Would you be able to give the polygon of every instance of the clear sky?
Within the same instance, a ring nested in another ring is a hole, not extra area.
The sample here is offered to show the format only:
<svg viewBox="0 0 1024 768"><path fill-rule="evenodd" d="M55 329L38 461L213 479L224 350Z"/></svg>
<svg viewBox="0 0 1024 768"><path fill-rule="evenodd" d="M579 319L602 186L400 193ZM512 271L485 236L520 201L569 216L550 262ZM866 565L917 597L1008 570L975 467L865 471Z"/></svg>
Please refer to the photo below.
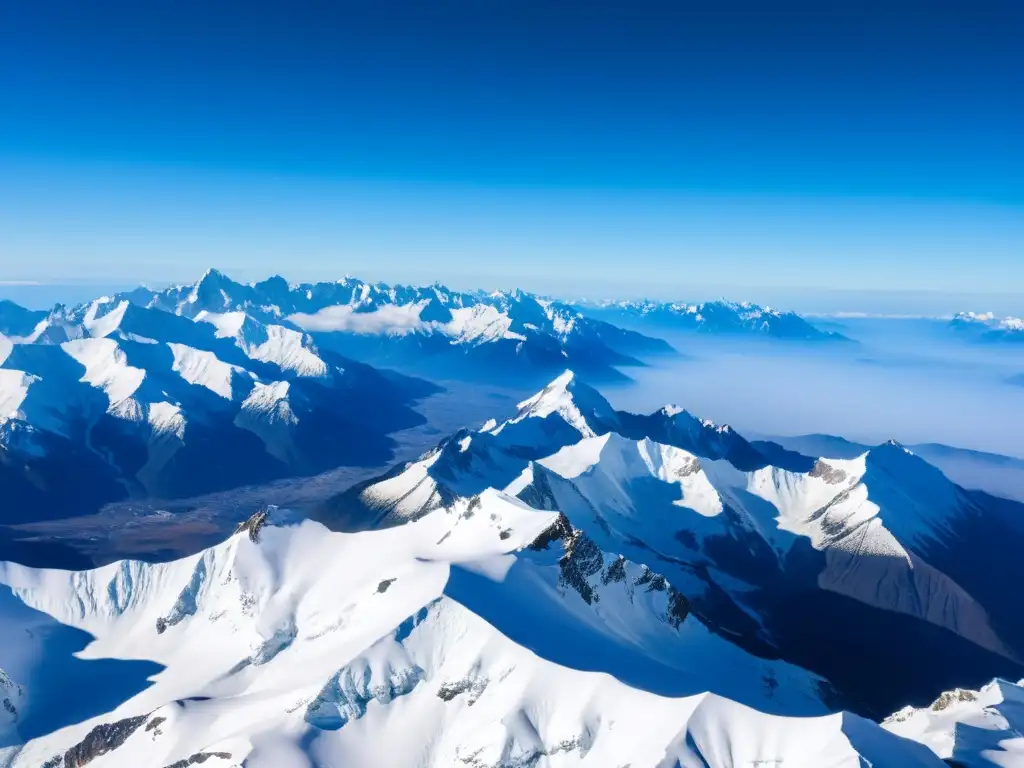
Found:
<svg viewBox="0 0 1024 768"><path fill-rule="evenodd" d="M513 286L564 293L690 298L710 292L755 299L779 292L880 291L1020 295L1024 284L1024 2L922 0L874 2L505 2L209 2L37 0L0 6L0 281L150 283L191 280L210 264L244 280L279 272L292 279L332 279L347 273L392 281L445 281L460 287Z"/></svg>

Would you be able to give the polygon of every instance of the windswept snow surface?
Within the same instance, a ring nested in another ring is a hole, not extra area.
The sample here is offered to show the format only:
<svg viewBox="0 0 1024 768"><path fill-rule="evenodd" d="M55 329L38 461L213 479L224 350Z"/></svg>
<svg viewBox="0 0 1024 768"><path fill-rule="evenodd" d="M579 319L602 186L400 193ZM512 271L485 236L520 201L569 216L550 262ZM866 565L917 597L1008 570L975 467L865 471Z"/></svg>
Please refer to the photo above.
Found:
<svg viewBox="0 0 1024 768"><path fill-rule="evenodd" d="M513 419L454 435L420 459L325 503L320 519L342 531L406 523L494 488L515 496L534 507L562 512L571 526L586 532L600 550L652 565L680 590L714 630L758 654L787 657L828 677L854 705L879 716L904 703L936 695L952 680L986 679L1003 670L1018 670L1024 650L1023 604L1003 586L1018 572L1017 558L1024 541L1024 506L960 489L929 464L895 442L877 446L851 459L813 459L766 443L756 447L734 431L670 406L646 417L616 411L594 390L568 371L522 404ZM961 656L960 668L951 668L942 661L949 653Z"/></svg>
<svg viewBox="0 0 1024 768"><path fill-rule="evenodd" d="M908 706L885 720L882 727L893 733L922 743L951 765L966 768L1021 768L1024 764L1024 680L1017 683L997 679L978 690L957 689L945 692L928 707L917 709Z"/></svg>
<svg viewBox="0 0 1024 768"><path fill-rule="evenodd" d="M23 694L17 729L0 740L0 765L22 768L91 765L103 768L203 764L218 766L346 765L355 768L573 766L655 768L746 768L763 765L814 768L939 768L942 764L928 750L850 714L824 714L819 679L787 664L755 658L706 630L698 618L668 604L673 588L642 566L608 556L606 569L588 570L594 555L578 535L558 538L560 517L492 491L400 526L351 534L330 532L312 521L289 527L253 525L222 544L166 565L126 561L88 572L47 571L0 563L0 684L16 679ZM602 595L586 601L584 583Z"/></svg>

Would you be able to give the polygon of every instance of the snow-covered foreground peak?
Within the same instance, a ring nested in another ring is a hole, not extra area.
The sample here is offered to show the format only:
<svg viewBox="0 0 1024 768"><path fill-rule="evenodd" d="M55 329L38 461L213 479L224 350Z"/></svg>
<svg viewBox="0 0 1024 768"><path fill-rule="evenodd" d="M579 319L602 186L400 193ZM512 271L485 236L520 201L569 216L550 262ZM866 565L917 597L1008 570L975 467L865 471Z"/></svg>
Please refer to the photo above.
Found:
<svg viewBox="0 0 1024 768"><path fill-rule="evenodd" d="M771 443L751 443L736 432L670 407L645 416L615 411L599 393L568 371L523 403L511 419L454 435L420 459L332 499L323 506L319 518L340 531L402 524L464 503L482 493L503 491L537 508L557 511L601 549L653 567L681 592L713 631L756 654L786 658L829 678L855 709L880 716L909 701L932 697L948 686L1024 669L1024 605L1016 595L1006 596L1003 584L1016 573L1024 506L962 489L921 458L892 441L847 459L806 457ZM956 668L940 662L950 653L962 659ZM907 645L892 645L891 636L901 636ZM929 650L912 654L902 651L917 646Z"/></svg>
<svg viewBox="0 0 1024 768"><path fill-rule="evenodd" d="M941 767L929 751L849 714L809 715L822 707L818 679L782 662L758 659L707 630L663 577L624 559L605 555L555 513L537 510L498 492L401 526L352 534L333 533L312 522L277 528L258 515L228 542L165 565L125 561L88 572L48 571L0 564L0 693L21 686L15 727L0 728L0 765L60 768L203 764L276 768L283 765L448 768L455 765L502 768L541 766L745 768L751 765Z"/></svg>
<svg viewBox="0 0 1024 768"><path fill-rule="evenodd" d="M926 745L949 764L966 768L1017 768L1024 765L1024 680L1015 683L997 678L979 690L956 689L942 693L930 706L918 709L906 707L885 720L882 726L891 732Z"/></svg>

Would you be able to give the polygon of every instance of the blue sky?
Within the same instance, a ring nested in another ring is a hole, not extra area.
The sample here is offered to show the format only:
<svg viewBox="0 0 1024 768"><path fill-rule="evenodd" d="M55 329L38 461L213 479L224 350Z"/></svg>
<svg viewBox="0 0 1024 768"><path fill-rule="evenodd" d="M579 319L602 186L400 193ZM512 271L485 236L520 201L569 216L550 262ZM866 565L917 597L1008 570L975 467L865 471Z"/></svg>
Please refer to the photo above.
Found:
<svg viewBox="0 0 1024 768"><path fill-rule="evenodd" d="M546 2L334 3L42 2L0 9L0 281L134 283L188 280L211 264L243 279L279 272L293 279L335 278L348 272L373 279L450 282L461 287L512 285L564 293L693 296L710 293L755 298L828 291L1000 295L1024 293L1024 8L1013 2L554 3Z"/></svg>

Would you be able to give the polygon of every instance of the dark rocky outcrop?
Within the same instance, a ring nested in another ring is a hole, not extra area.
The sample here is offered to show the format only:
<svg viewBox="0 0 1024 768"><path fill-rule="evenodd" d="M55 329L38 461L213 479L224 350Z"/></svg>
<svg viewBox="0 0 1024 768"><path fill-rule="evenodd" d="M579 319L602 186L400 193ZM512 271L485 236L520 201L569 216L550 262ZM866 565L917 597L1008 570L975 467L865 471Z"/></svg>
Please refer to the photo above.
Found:
<svg viewBox="0 0 1024 768"><path fill-rule="evenodd" d="M189 768L189 766L202 764L211 759L230 760L232 755L226 752L202 752L191 755L189 758L178 761L165 767L166 768Z"/></svg>
<svg viewBox="0 0 1024 768"><path fill-rule="evenodd" d="M559 561L561 583L571 587L578 592L585 602L589 604L599 601L600 596L590 585L588 579L596 574L600 573L604 566L603 554L595 542L580 531L574 529L565 542L565 553Z"/></svg>
<svg viewBox="0 0 1024 768"><path fill-rule="evenodd" d="M573 530L568 518L560 511L554 523L546 529L529 545L529 549L536 551L544 551L553 543L560 540L565 541L569 539L573 534Z"/></svg>
<svg viewBox="0 0 1024 768"><path fill-rule="evenodd" d="M140 727L147 721L148 715L136 716L138 717L127 718L116 722L98 725L89 732L83 740L68 750L63 757L63 768L80 768L88 764L98 757L108 753L119 747Z"/></svg>
<svg viewBox="0 0 1024 768"><path fill-rule="evenodd" d="M846 480L847 476L846 472L837 468L831 466L819 459L815 463L808 475L812 477L819 478L832 485L838 484Z"/></svg>
<svg viewBox="0 0 1024 768"><path fill-rule="evenodd" d="M245 521L239 524L235 532L236 534L246 532L253 543L258 543L260 539L260 532L265 525L270 511L270 507L264 507L257 511L249 518Z"/></svg>

